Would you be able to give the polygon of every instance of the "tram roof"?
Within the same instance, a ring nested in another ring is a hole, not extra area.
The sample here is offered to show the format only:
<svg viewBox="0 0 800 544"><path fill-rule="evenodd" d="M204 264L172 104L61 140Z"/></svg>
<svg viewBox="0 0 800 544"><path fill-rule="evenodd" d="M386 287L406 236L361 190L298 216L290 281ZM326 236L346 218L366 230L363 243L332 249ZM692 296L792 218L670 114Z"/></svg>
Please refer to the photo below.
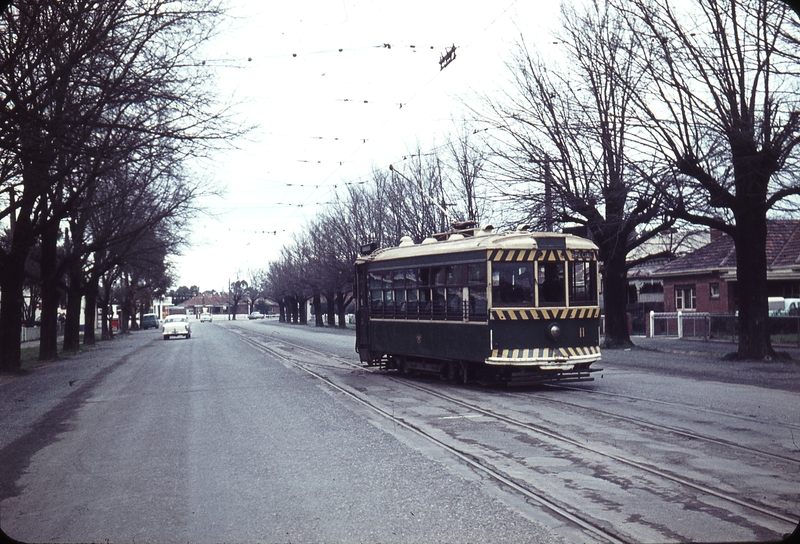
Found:
<svg viewBox="0 0 800 544"><path fill-rule="evenodd" d="M399 246L377 249L368 255L360 256L357 260L373 262L418 257L454 254L496 249L518 249L525 250L542 249L597 250L597 246L588 239L569 234L543 232L517 231L501 233L491 233L476 231L477 233L468 235L456 232L429 238L419 244L415 244L408 238L404 237Z"/></svg>

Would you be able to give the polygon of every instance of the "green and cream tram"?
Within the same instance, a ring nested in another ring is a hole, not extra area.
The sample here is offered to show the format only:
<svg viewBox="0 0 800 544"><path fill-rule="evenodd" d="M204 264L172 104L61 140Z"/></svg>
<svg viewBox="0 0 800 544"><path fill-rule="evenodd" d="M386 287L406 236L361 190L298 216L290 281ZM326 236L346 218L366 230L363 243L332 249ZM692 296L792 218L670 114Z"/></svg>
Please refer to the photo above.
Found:
<svg viewBox="0 0 800 544"><path fill-rule="evenodd" d="M591 380L592 364L600 359L597 248L591 241L569 234L542 233L523 230L494 234L491 227L459 230L429 238L418 244L405 237L397 247L365 250L356 263L356 350L364 364L382 366L405 373L420 372L435 373L450 380L464 382L527 384L543 382Z"/></svg>

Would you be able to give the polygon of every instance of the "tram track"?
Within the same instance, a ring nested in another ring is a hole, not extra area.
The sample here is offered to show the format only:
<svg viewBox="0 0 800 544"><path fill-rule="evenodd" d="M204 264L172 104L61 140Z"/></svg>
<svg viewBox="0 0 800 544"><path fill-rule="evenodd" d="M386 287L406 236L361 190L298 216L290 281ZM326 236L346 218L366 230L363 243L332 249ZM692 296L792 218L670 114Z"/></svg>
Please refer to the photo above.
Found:
<svg viewBox="0 0 800 544"><path fill-rule="evenodd" d="M242 335L243 340L259 350L288 363L302 371L325 383L329 387L343 394L353 401L419 437L423 438L457 458L472 468L500 483L552 512L561 518L579 527L586 532L594 539L616 544L622 544L628 540L622 536L612 532L582 517L579 512L560 506L537 491L524 486L507 475L473 456L437 438L426 431L370 401L366 398L337 383L314 369L324 365L312 364L293 358L247 336ZM324 355L316 350L295 346L318 355ZM353 365L362 369L361 365Z"/></svg>
<svg viewBox="0 0 800 544"><path fill-rule="evenodd" d="M408 382L404 383L428 394L470 410L520 428L526 429L536 433L597 455L608 458L633 468L637 469L717 498L724 500L777 519L791 523L797 523L795 518L770 510L760 505L744 501L708 486L697 483L655 467L611 453L554 432L541 426L528 423L503 415L429 388ZM786 458L778 455L780 460L798 463L796 459ZM718 442L717 440L695 435L700 439L708 441ZM750 448L750 452L762 453Z"/></svg>
<svg viewBox="0 0 800 544"><path fill-rule="evenodd" d="M367 368L341 357L279 339L271 339L265 343L243 336L245 340L260 349L293 365L388 419L433 443L499 482L572 522L594 535L609 541L625 541L625 537L610 532L589 520L546 497L541 492L526 485L493 466L487 461L453 446L369 400L367 396L336 383L327 376L320 373L319 369L331 370L356 369L366 372L385 373L374 368ZM652 465L592 446L538 425L505 415L408 379L388 375L387 379L459 407L558 443L599 456L703 494L780 521L795 524L796 518L756 502L744 500L706 484L697 482ZM797 459L758 450L728 441L706 436L669 426L654 423L638 418L603 412L604 416L644 427L730 448L753 455L800 465ZM314 358L336 359L339 364L325 364L290 355L266 345L274 341L287 345ZM573 403L543 398L547 402L585 410L590 408Z"/></svg>
<svg viewBox="0 0 800 544"><path fill-rule="evenodd" d="M722 416L743 421L750 423L768 423L758 420L753 417L692 405L655 399L652 399L604 391L600 391L561 384L544 384L544 386L553 389L557 389L581 392L592 395L606 396L639 402L662 405L683 410L691 410L696 412L708 414L716 416ZM771 422L769 423L787 428L800 431L800 424L794 424L782 422Z"/></svg>
<svg viewBox="0 0 800 544"><path fill-rule="evenodd" d="M665 431L685 438L714 444L747 453L756 457L767 458L800 466L800 456L794 457L769 452L722 439L698 434L684 429L660 423L653 423L640 418L618 414L613 412L557 399L542 397L537 397L537 402L544 402L552 405L565 406L591 412L594 415L626 422L657 431ZM736 417L736 415L728 414L719 414L731 417ZM752 423L752 419L741 418ZM630 400L637 400L629 396Z"/></svg>

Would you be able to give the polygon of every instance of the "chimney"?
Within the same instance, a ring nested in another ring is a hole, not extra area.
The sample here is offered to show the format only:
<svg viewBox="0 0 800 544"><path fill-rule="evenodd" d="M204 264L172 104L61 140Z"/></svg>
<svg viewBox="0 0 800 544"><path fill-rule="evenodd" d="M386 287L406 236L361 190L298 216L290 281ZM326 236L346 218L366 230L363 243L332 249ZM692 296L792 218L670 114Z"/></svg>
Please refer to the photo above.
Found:
<svg viewBox="0 0 800 544"><path fill-rule="evenodd" d="M718 229L716 229L712 227L711 229L710 227L710 242L713 242L722 237L725 233Z"/></svg>

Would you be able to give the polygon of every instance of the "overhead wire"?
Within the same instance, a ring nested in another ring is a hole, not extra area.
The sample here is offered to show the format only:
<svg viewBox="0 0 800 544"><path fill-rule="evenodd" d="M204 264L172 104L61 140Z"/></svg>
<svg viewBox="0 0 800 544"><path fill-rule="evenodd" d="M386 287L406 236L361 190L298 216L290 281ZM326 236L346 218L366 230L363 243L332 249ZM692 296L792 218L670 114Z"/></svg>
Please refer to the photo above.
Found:
<svg viewBox="0 0 800 544"><path fill-rule="evenodd" d="M299 204L277 202L273 205L288 206L299 210L305 207L329 203L310 203L316 193L324 187L329 189L327 194L334 192L340 185L344 186L368 183L369 179L357 179L353 181L342 181L332 185L328 182L347 163L351 163L354 156L360 152L373 138L361 138L361 143L342 161L328 161L308 159L295 159L299 162L321 164L332 163L338 163L336 167L318 183L305 183L283 182L286 187L309 187L313 189L309 195ZM399 106L380 126L373 130L372 134L378 134L391 122L404 107L412 102L441 75L444 65L441 70L422 84L406 101L397 103ZM389 50L393 48L392 44L385 43L380 45L344 48L334 48L290 54L294 58L299 56L358 51L381 48ZM509 11L519 0L512 0L504 10L493 19L465 45L456 48L455 44L449 49L451 53L455 53L456 49L469 49L475 41ZM431 156L444 147L451 144L456 139L452 139L443 144L433 147L424 153L416 154L406 154L398 156L397 161L404 161L417 156ZM344 102L352 102L356 104L369 104L370 100L352 100L347 98L337 100ZM286 57L286 54L262 56L258 58L265 59ZM395 47L396 48L407 48L413 51L422 50L414 45ZM324 140L331 139L320 136L304 136L311 139ZM345 138L334 137L333 141L349 140L358 138ZM286 221L291 221L298 212L292 212ZM371 178L373 173L367 173L361 178ZM252 56L247 59L248 63L254 61ZM264 180L273 183L283 183L278 181ZM429 50L434 50L434 46L429 46ZM213 58L208 62L216 62ZM280 232L278 230L264 232ZM295 137L304 137L299 135Z"/></svg>
<svg viewBox="0 0 800 544"><path fill-rule="evenodd" d="M503 11L488 23L480 32L476 34L474 38L465 45L458 48L453 45L453 52L456 49L469 49L475 41L490 28L516 4L519 0L512 0ZM417 90L406 103L410 103L426 88L434 81L441 76L442 70L440 70ZM393 120L402 107L394 112L383 124L374 131L374 133L379 133ZM339 171L340 166L332 171L322 182L320 185L324 185L331 177ZM361 150L366 143L366 141L351 153L346 162Z"/></svg>

